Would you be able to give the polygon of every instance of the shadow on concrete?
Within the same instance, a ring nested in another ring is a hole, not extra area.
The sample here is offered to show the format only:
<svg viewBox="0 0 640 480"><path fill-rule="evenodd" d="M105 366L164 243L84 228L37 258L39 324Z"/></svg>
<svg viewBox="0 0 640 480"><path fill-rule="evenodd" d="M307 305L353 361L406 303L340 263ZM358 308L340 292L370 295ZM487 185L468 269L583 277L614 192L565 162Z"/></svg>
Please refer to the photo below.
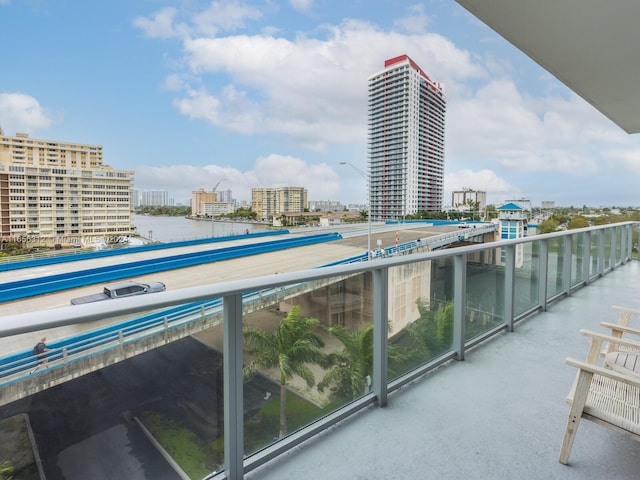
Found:
<svg viewBox="0 0 640 480"><path fill-rule="evenodd" d="M0 408L0 419L21 413L28 413L47 480L73 480L122 478L133 479L173 479L179 477L144 436L132 419L148 409L161 412L206 440L222 435L223 413L222 354L189 337L44 391ZM249 416L260 408L266 401L266 392L276 395L279 387L264 377L258 376L245 385L245 414Z"/></svg>

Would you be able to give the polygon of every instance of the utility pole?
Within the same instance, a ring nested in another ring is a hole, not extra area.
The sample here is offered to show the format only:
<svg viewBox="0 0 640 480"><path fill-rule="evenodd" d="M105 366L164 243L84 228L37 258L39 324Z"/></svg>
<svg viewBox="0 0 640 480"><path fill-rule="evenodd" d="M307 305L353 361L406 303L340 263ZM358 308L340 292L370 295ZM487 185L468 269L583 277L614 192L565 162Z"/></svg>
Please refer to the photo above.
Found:
<svg viewBox="0 0 640 480"><path fill-rule="evenodd" d="M367 210L368 224L367 247L367 259L371 261L371 203L370 180L370 176L360 169L349 162L340 162L340 165L347 165L353 169L364 178L367 182L367 190L368 206Z"/></svg>

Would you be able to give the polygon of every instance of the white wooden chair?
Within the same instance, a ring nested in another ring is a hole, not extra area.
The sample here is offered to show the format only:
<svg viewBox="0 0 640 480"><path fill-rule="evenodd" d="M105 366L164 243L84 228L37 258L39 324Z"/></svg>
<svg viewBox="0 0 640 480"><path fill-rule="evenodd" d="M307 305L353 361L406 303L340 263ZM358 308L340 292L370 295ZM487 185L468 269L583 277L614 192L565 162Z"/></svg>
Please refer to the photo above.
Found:
<svg viewBox="0 0 640 480"><path fill-rule="evenodd" d="M629 326L630 320L634 315L640 317L640 310L632 308L625 307L613 305L612 304L611 308L619 313L619 317L618 324L622 326Z"/></svg>
<svg viewBox="0 0 640 480"><path fill-rule="evenodd" d="M621 348L626 349L629 354L638 355L632 351L640 352L640 343L604 334L581 330L580 333L590 337L590 345L585 362L570 358L566 359L567 364L577 368L578 372L572 389L566 401L571 406L559 458L560 463L567 464L580 421L584 418L640 440L640 372L635 372L623 366L615 365L615 371L609 363L605 365L600 354L604 342L609 342L614 353Z"/></svg>
<svg viewBox="0 0 640 480"><path fill-rule="evenodd" d="M630 325L630 321L633 316L640 316L640 310L632 309L626 307L612 306L612 309L619 312L619 318L617 324L605 322L601 322L601 326L611 330L611 336L621 338L632 336L631 338L636 341L640 341L640 331ZM622 346L615 346L615 344L607 344L607 345L603 352L606 354L616 350L624 351L626 347Z"/></svg>

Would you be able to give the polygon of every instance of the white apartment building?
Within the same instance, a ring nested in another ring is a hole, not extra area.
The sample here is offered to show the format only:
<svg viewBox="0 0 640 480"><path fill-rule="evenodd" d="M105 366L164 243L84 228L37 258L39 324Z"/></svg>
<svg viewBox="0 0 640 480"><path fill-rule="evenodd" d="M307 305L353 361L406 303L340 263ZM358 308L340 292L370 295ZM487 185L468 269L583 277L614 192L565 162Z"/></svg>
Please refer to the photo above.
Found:
<svg viewBox="0 0 640 480"><path fill-rule="evenodd" d="M486 208L486 191L479 191L465 188L462 190L452 192L452 207L459 211L468 211L472 210L484 211Z"/></svg>
<svg viewBox="0 0 640 480"><path fill-rule="evenodd" d="M368 141L369 191L372 219L376 221L393 220L421 211L436 212L442 209L444 190L444 139L446 102L442 86L434 81L406 54L385 61L384 69L368 78Z"/></svg>
<svg viewBox="0 0 640 480"><path fill-rule="evenodd" d="M173 199L169 198L169 192L165 190L146 190L141 192L140 206L169 206L173 205Z"/></svg>
<svg viewBox="0 0 640 480"><path fill-rule="evenodd" d="M32 139L25 133L17 133L15 137L7 136L0 129L0 236L4 242L30 243L39 245L92 243L97 238L129 235L133 233L131 218L131 195L133 172L114 169L102 163L102 146L46 140Z"/></svg>
<svg viewBox="0 0 640 480"><path fill-rule="evenodd" d="M301 213L308 209L307 190L302 187L277 187L275 188L252 188L252 210L257 214L257 218L263 220L270 220L283 214L294 213Z"/></svg>
<svg viewBox="0 0 640 480"><path fill-rule="evenodd" d="M522 198L518 199L508 199L504 201L503 205L512 204L514 204L520 207L524 210L529 212L530 214L532 211L532 203L530 199Z"/></svg>
<svg viewBox="0 0 640 480"><path fill-rule="evenodd" d="M344 206L338 201L323 200L321 201L309 201L309 207L308 207L311 212L339 212L344 210Z"/></svg>

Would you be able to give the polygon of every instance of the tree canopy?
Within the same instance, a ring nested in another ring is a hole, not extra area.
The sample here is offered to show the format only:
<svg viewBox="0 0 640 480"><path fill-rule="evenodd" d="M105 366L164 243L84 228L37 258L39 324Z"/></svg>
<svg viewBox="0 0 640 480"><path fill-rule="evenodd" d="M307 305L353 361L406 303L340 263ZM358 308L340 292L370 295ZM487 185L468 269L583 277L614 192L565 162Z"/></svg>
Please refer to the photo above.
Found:
<svg viewBox="0 0 640 480"><path fill-rule="evenodd" d="M317 364L324 367L329 367L329 360L322 351L324 344L321 338L317 335L316 330L319 325L319 320L311 317L300 318L300 306L294 306L280 322L276 330L272 332L251 328L247 328L242 332L248 348L248 353L254 356L244 369L245 379L249 379L261 369L277 368L279 372L280 394L280 428L279 437L287 435L286 406L286 387L290 379L295 375L301 377L310 388L315 384L314 374L306 364Z"/></svg>

